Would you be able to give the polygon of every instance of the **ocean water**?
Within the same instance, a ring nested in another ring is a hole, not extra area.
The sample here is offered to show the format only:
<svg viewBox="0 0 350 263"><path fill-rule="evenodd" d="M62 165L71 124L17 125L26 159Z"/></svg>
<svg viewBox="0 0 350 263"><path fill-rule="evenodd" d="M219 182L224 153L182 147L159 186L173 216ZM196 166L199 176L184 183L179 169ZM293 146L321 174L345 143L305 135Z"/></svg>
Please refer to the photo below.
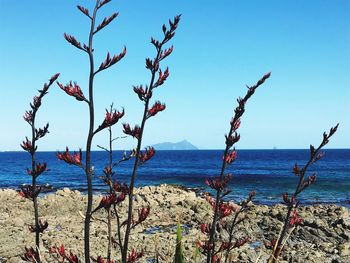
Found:
<svg viewBox="0 0 350 263"><path fill-rule="evenodd" d="M229 187L233 190L227 198L238 201L246 197L251 190L256 190L256 203L271 204L281 202L281 195L285 192L292 193L299 179L292 172L292 167L296 162L301 167L308 159L310 150L238 150L238 157L236 162L226 170L234 175ZM209 190L204 183L205 178L219 175L223 150L196 150L194 151L157 151L155 156L148 163L140 166L136 182L137 186L166 184L176 184L205 191ZM299 199L303 204L314 203L334 203L350 207L350 149L342 149L332 150L325 150L325 157L311 167L308 174L317 173L317 181L301 194ZM47 162L48 170L39 177L39 183L47 183L58 189L65 187L86 191L86 180L82 169L57 160L55 152L39 152L36 159L40 162ZM16 188L25 183L29 184L31 180L25 169L30 166L30 155L25 152L0 152L0 188ZM107 163L107 152L98 151L91 153L95 169L94 182L94 191L103 192L106 188L99 177L102 173L102 169ZM132 160L121 164L116 169L115 180L128 183L132 169ZM122 151L115 151L113 155L115 160L121 159Z"/></svg>

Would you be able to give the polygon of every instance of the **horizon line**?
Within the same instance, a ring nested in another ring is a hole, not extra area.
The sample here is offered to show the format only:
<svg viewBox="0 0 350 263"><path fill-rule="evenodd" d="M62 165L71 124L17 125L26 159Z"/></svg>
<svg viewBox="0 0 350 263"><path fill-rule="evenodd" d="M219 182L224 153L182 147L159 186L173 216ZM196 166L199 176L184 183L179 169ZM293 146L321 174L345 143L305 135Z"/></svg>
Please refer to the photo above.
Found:
<svg viewBox="0 0 350 263"><path fill-rule="evenodd" d="M241 149L235 149L238 151L251 151L249 150L256 151L264 151L269 150L273 151L286 150L309 150L309 148L260 148L256 149L252 148L243 148ZM170 150L163 149L159 150L155 149L157 151L220 151L225 149L211 148L207 148L205 149L168 149ZM25 152L27 151L19 150L0 150L0 153L21 152ZM325 148L322 150L350 150L350 148ZM35 151L38 152L58 152L63 150L43 150L41 151ZM104 150L98 149L96 150L90 150L93 152L104 152ZM132 149L127 150L117 149L116 149L112 151L132 151ZM83 153L86 150L82 150ZM77 150L73 150L71 151L75 151Z"/></svg>

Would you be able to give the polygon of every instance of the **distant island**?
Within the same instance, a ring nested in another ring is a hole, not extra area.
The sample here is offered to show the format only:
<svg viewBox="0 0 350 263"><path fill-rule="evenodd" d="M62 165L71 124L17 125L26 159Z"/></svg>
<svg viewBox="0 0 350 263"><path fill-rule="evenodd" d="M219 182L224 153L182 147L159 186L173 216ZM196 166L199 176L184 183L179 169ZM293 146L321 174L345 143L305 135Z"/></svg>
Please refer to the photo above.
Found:
<svg viewBox="0 0 350 263"><path fill-rule="evenodd" d="M197 150L199 149L188 141L186 140L181 141L176 143L167 142L155 144L152 146L157 150Z"/></svg>

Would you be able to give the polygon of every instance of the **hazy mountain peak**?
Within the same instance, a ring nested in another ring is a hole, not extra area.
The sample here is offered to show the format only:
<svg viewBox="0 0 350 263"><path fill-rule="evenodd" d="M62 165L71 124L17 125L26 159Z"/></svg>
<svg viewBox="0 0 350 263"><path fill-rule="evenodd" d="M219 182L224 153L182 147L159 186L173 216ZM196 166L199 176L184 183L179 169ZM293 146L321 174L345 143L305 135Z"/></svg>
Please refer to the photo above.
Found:
<svg viewBox="0 0 350 263"><path fill-rule="evenodd" d="M185 139L183 140L175 143L169 142L167 142L159 143L152 146L157 150L197 150L198 148L191 143Z"/></svg>

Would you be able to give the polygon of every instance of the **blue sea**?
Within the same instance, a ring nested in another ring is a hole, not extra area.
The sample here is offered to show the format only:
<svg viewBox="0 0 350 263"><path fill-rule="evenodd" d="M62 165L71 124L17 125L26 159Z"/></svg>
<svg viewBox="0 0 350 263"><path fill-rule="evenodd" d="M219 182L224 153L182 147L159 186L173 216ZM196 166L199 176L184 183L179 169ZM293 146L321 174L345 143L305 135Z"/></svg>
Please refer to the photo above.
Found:
<svg viewBox="0 0 350 263"><path fill-rule="evenodd" d="M246 197L251 190L256 190L256 203L271 204L281 202L281 195L285 192L293 192L299 179L292 172L292 167L296 162L301 167L308 159L310 150L239 150L237 161L229 167L227 171L232 173L233 177L229 187L233 190L228 198L238 201ZM157 151L155 156L145 165L140 166L136 186L167 184L175 184L204 191L209 190L204 183L205 178L218 176L221 166L223 150L192 150L190 151ZM325 157L311 167L309 174L317 173L317 181L302 193L299 199L303 204L316 203L334 203L350 207L350 149L325 150ZM65 187L86 191L86 180L82 169L57 160L55 152L38 152L37 156L38 162L47 162L48 170L39 177L39 183L52 185L56 190ZM25 152L0 152L0 188L16 188L25 183L30 184L30 176L26 174L26 169L30 164L30 155ZM97 151L92 153L93 164L95 168L94 183L94 191L103 192L106 188L99 176L102 175L102 170L107 163L107 152ZM121 164L116 169L115 180L128 183L132 169L132 160ZM115 160L119 160L124 152L116 150L113 154Z"/></svg>

